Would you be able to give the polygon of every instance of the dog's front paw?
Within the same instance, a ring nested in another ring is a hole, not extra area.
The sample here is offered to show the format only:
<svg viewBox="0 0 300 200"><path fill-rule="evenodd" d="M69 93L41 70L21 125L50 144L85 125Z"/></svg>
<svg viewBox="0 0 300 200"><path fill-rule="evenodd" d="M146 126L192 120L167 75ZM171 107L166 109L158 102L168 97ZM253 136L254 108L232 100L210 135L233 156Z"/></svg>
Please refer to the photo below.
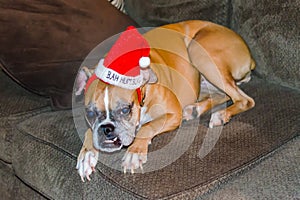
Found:
<svg viewBox="0 0 300 200"><path fill-rule="evenodd" d="M126 173L129 169L133 175L135 169L141 168L140 169L142 170L143 173L143 168L142 164L143 164L147 162L147 155L148 147L148 143L145 144L143 143L136 142L130 146L124 156L122 160L122 166L124 170L124 173Z"/></svg>
<svg viewBox="0 0 300 200"><path fill-rule="evenodd" d="M80 153L80 154L78 158L76 168L78 171L79 175L80 175L83 182L85 182L85 176L89 182L90 181L90 177L89 176L95 171L95 167L97 163L98 159L98 152L96 151L87 151Z"/></svg>

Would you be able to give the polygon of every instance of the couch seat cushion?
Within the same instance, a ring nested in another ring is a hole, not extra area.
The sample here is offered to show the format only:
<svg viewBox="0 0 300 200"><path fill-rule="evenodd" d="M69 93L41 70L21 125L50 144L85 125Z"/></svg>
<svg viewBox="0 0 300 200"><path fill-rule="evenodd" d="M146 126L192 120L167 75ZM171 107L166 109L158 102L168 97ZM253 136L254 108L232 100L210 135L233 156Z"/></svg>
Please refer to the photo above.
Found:
<svg viewBox="0 0 300 200"><path fill-rule="evenodd" d="M77 133L74 125L71 111L64 111L44 113L31 117L18 125L16 132L13 161L15 172L22 180L50 198L61 199L88 199L122 197L126 199L146 198L153 199L165 198L176 199L191 199L206 193L220 184L252 166L267 157L274 150L293 138L299 135L300 129L300 95L297 91L271 84L256 78L244 86L244 90L256 100L256 107L249 111L233 118L231 122L223 128L207 129L207 122L209 116L183 124L180 129L157 137L152 141L148 161L144 166L145 173L123 174L121 167L121 159L124 151L113 154L101 154L96 172L91 176L92 180L86 183L82 183L75 169L76 159L82 144L80 138L83 133ZM192 134L196 130L196 134Z"/></svg>
<svg viewBox="0 0 300 200"><path fill-rule="evenodd" d="M6 162L11 163L11 141L13 133L9 124L8 117L13 114L22 113L24 114L17 119L21 120L24 119L30 115L30 112L38 113L41 109L42 110L49 105L49 99L39 96L28 91L21 87L7 76L0 68L0 158Z"/></svg>

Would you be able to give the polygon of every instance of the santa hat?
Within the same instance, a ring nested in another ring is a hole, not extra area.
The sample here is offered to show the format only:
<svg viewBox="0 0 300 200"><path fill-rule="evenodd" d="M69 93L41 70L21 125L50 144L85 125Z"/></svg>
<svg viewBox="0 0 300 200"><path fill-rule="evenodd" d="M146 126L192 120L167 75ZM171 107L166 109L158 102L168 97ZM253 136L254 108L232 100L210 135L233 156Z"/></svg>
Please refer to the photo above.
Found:
<svg viewBox="0 0 300 200"><path fill-rule="evenodd" d="M131 26L123 32L115 43L110 50L105 58L100 60L95 70L95 75L101 80L106 83L121 87L127 89L135 89L139 88L142 84L143 78L140 72L141 68L147 68L150 64L150 57L149 59L150 48L148 43L138 31L135 27Z"/></svg>

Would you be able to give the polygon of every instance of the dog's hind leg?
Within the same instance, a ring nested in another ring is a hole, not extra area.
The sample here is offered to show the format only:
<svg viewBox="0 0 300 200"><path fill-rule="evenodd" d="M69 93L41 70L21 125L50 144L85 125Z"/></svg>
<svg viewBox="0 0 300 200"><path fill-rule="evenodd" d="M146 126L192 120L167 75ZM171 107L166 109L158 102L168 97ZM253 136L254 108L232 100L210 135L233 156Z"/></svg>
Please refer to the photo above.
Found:
<svg viewBox="0 0 300 200"><path fill-rule="evenodd" d="M192 63L210 83L229 96L233 103L233 104L225 109L213 113L209 125L210 127L219 126L228 123L232 116L248 110L254 107L255 103L253 99L247 95L237 86L236 81L243 80L251 71L254 67L254 63L246 46L241 40L234 37L227 39L227 46L225 40L218 42L217 44L218 38L213 36L214 32L206 32L208 33L196 36L190 44L188 49L190 57ZM212 107L215 105L210 103L208 107ZM234 46L230 44L233 42ZM207 40L206 37L210 37Z"/></svg>
<svg viewBox="0 0 300 200"><path fill-rule="evenodd" d="M222 104L226 102L231 99L227 96L228 95L218 93L214 93L212 94L208 94L198 102L188 105L183 109L183 121L193 120L194 119L198 118L203 114L210 110L216 106Z"/></svg>
<svg viewBox="0 0 300 200"><path fill-rule="evenodd" d="M229 122L232 116L240 113L250 109L250 108L254 107L255 103L253 99L247 95L237 86L233 80L228 82L220 81L224 83L215 83L217 87L219 87L223 89L227 95L219 93L210 94L205 98L201 101L187 106L183 109L183 119L188 120L196 118L216 106L226 102L231 99L233 104L227 108L217 111L212 114L211 119L209 125L210 128L223 125Z"/></svg>
<svg viewBox="0 0 300 200"><path fill-rule="evenodd" d="M200 86L201 90L198 102L188 105L183 109L183 121L186 121L198 118L203 114L208 111L215 107L228 101L230 98L224 93L210 83L203 77L201 77L201 84Z"/></svg>
<svg viewBox="0 0 300 200"><path fill-rule="evenodd" d="M253 99L247 95L237 86L233 80L224 83L224 90L226 93L231 99L233 103L232 105L225 109L216 112L212 114L211 119L209 125L210 128L228 123L230 121L231 117L238 114L242 112L244 112L254 107L255 103Z"/></svg>

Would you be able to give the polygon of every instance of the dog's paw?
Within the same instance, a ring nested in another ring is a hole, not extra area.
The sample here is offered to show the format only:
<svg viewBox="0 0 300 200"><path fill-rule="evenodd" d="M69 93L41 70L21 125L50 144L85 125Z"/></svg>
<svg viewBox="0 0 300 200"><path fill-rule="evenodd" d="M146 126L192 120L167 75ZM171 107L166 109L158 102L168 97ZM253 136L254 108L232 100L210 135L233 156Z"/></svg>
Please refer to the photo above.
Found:
<svg viewBox="0 0 300 200"><path fill-rule="evenodd" d="M224 125L230 121L230 118L227 114L226 116L226 111L220 111L213 113L211 116L211 118L209 123L209 127L211 128L219 126L223 126Z"/></svg>
<svg viewBox="0 0 300 200"><path fill-rule="evenodd" d="M90 180L90 175L95 171L95 167L97 163L98 159L98 152L88 151L79 155L77 163L76 168L78 171L79 175L80 175L83 182L85 182L85 177L89 182Z"/></svg>
<svg viewBox="0 0 300 200"><path fill-rule="evenodd" d="M124 156L122 160L122 166L125 174L128 171L126 170L130 170L133 175L135 169L136 171L139 167L143 173L143 166L141 165L147 162L147 154L131 153L127 151Z"/></svg>
<svg viewBox="0 0 300 200"><path fill-rule="evenodd" d="M147 161L147 157L148 147L149 141L147 140L142 139L140 140L136 139L133 144L129 147L122 160L122 166L125 174L129 169L132 172L130 173L134 173L134 169L135 170L140 168L142 171L143 173L143 168L142 164L146 163Z"/></svg>
<svg viewBox="0 0 300 200"><path fill-rule="evenodd" d="M183 121L187 121L195 119L201 116L200 115L200 114L197 108L197 106L196 106L192 104L193 105L187 105L183 110L183 115L182 119Z"/></svg>

